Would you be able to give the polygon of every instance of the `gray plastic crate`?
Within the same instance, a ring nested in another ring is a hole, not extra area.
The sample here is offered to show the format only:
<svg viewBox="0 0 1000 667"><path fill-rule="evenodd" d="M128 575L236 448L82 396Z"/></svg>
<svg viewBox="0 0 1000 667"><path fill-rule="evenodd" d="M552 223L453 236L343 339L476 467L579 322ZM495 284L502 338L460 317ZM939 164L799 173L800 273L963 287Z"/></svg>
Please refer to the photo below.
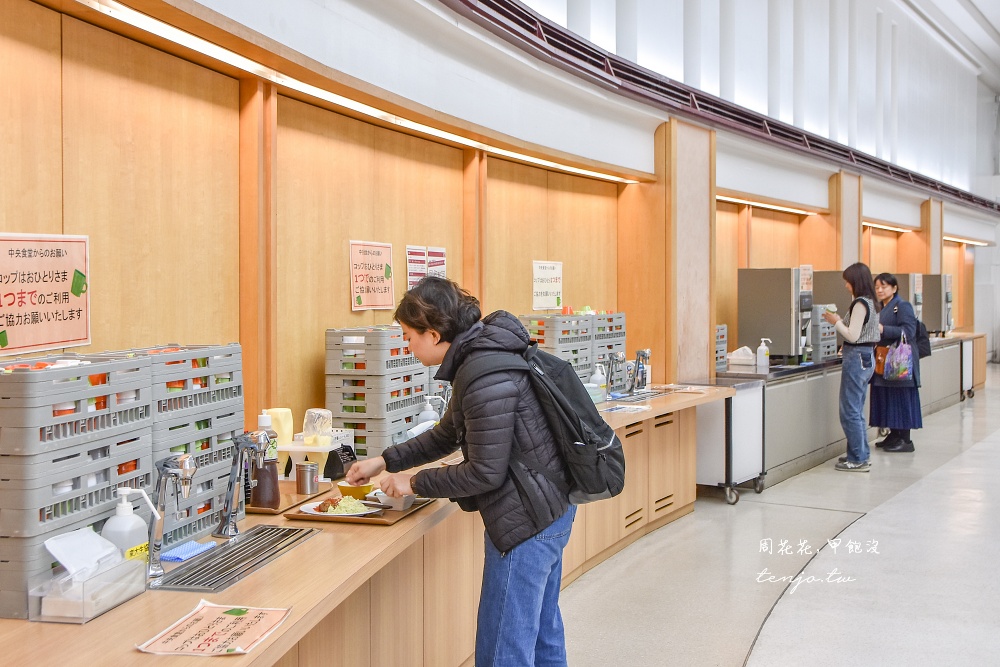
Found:
<svg viewBox="0 0 1000 667"><path fill-rule="evenodd" d="M191 498L181 503L181 510L188 515L178 520L175 515L172 521L165 521L164 530L163 546L164 550L185 541L196 540L210 535L218 527L221 520L224 506L226 488L223 486L221 492L207 498L202 497L197 499ZM242 492L237 492L237 499L239 503L237 511L237 521L245 519L245 506ZM209 507L199 514L198 509L207 503Z"/></svg>
<svg viewBox="0 0 1000 667"><path fill-rule="evenodd" d="M545 351L570 363L577 374L584 382L588 381L590 376L593 372L593 351L591 345L567 345L554 348L546 348Z"/></svg>
<svg viewBox="0 0 1000 667"><path fill-rule="evenodd" d="M119 387L119 392L94 387L107 403L104 408L89 402L88 391L76 399L53 401L49 398L13 397L0 401L0 454L27 455L63 449L147 427L152 424L152 392L147 378L144 385L142 380L126 383L128 388ZM61 414L63 406L73 412Z"/></svg>
<svg viewBox="0 0 1000 667"><path fill-rule="evenodd" d="M427 370L421 367L410 370L380 376L326 375L326 408L332 412L333 416L347 418L362 415L368 418L391 418L403 413L413 406L422 404L427 391Z"/></svg>
<svg viewBox="0 0 1000 667"><path fill-rule="evenodd" d="M146 359L128 358L121 354L107 353L100 355L63 354L20 360L16 359L0 365L0 398L5 399L14 397L43 399L53 396L75 395L64 400L95 397L107 392L133 388L136 382L148 385L151 377L150 362ZM75 361L79 364L74 366L37 368L38 365L55 363L62 361Z"/></svg>
<svg viewBox="0 0 1000 667"><path fill-rule="evenodd" d="M152 430L147 428L82 444L69 448L30 455L0 455L0 489L21 488L26 484L32 483L36 486L63 481L68 477L84 475L97 471L107 461L121 453L152 452Z"/></svg>
<svg viewBox="0 0 1000 667"><path fill-rule="evenodd" d="M381 327L363 327L340 329L327 329L326 334L326 374L380 375L421 367L420 362L412 355L399 327L385 326Z"/></svg>
<svg viewBox="0 0 1000 667"><path fill-rule="evenodd" d="M211 412L243 409L243 387L241 371L231 371L232 380L204 387L196 384L190 379L183 380L184 388L169 388L162 383L153 385L153 398L154 422L199 416Z"/></svg>
<svg viewBox="0 0 1000 667"><path fill-rule="evenodd" d="M74 487L68 491L61 491L57 483L29 489L10 489L3 492L0 502L0 535L7 537L32 537L86 519L92 520L95 515L113 508L117 500L115 489L121 486L150 489L153 480L151 452L126 452L102 462L104 466L100 472L74 476L66 472L65 477Z"/></svg>
<svg viewBox="0 0 1000 667"><path fill-rule="evenodd" d="M423 405L418 405L391 419L363 419L353 418L349 419L333 418L333 428L348 428L354 430L354 450L360 459L380 455L385 448L398 444L407 440L406 431L415 425L415 420Z"/></svg>
<svg viewBox="0 0 1000 667"><path fill-rule="evenodd" d="M595 342L601 341L620 342L624 343L626 335L625 320L625 313L598 314L594 315L594 338Z"/></svg>
<svg viewBox="0 0 1000 667"><path fill-rule="evenodd" d="M119 352L103 353L113 356L127 355L131 358L148 359L150 362L153 382L202 377L208 375L226 373L242 369L242 352L240 344L236 343L221 345L186 345L175 343L143 348L137 348Z"/></svg>
<svg viewBox="0 0 1000 667"><path fill-rule="evenodd" d="M528 331L530 337L538 342L539 347L549 350L566 348L566 346L583 347L589 346L594 339L594 315L521 315L518 318Z"/></svg>
<svg viewBox="0 0 1000 667"><path fill-rule="evenodd" d="M152 434L153 442L154 462L173 454L184 454L201 455L216 449L244 432L244 413L242 407L238 410L227 408L206 412L202 414L158 421L154 423Z"/></svg>

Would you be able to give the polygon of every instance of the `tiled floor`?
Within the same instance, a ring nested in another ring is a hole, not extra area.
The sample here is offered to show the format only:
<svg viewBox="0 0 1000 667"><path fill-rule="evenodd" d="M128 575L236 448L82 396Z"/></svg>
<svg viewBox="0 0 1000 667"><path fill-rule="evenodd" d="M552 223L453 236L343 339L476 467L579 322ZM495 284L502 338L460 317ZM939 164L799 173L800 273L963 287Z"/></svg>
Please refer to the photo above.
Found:
<svg viewBox="0 0 1000 667"><path fill-rule="evenodd" d="M925 417L924 429L913 432L916 453L886 453L873 448L873 470L869 474L834 472L831 461L756 494L745 491L732 507L712 491L700 496L693 513L645 537L574 582L561 594L570 664L574 667L698 665L1000 665L1000 576L994 566L1000 562L1000 367L989 365L987 388L972 399Z"/></svg>

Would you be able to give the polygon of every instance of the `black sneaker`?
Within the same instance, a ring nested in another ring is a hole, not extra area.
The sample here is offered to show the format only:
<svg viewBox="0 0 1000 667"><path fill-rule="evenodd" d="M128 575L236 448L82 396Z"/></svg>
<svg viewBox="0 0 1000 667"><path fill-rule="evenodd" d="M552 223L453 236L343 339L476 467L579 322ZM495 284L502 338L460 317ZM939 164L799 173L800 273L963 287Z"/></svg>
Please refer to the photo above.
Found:
<svg viewBox="0 0 1000 667"><path fill-rule="evenodd" d="M882 440L875 443L875 446L884 448L884 447L893 445L895 443L900 441L898 437L894 434L890 434Z"/></svg>
<svg viewBox="0 0 1000 667"><path fill-rule="evenodd" d="M838 458L838 462L843 463L847 462L848 458L846 454L844 455L843 455Z"/></svg>

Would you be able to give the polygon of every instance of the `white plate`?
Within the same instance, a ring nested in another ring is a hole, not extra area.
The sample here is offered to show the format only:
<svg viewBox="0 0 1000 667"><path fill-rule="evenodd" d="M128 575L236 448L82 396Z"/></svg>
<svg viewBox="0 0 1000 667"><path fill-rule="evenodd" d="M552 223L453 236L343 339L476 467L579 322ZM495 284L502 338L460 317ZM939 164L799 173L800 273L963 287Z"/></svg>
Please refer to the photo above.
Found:
<svg viewBox="0 0 1000 667"><path fill-rule="evenodd" d="M377 508L371 508L359 513L339 514L334 514L326 512L321 512L316 509L323 501L304 504L305 505L300 506L301 511L305 513L319 516L338 517L357 517L380 512L381 510Z"/></svg>

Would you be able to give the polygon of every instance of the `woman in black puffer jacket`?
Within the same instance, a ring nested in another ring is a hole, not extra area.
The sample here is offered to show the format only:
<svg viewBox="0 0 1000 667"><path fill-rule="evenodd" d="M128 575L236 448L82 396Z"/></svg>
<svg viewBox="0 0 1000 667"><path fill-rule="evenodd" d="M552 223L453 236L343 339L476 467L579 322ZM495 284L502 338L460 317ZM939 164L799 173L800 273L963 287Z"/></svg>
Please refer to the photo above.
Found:
<svg viewBox="0 0 1000 667"><path fill-rule="evenodd" d="M471 380L460 400L461 413L450 408L433 429L385 451L382 456L357 462L346 475L350 483L362 483L385 470L394 473L437 460L461 448L466 460L461 464L385 476L379 485L391 497L415 492L423 496L452 498L466 511L480 511L486 528L486 556L478 621L475 664L479 667L507 665L566 665L563 625L558 605L563 549L568 541L575 512L566 495L550 480L513 459L511 454L543 463L549 476L568 486L565 469L543 412L525 372L500 371ZM448 279L425 278L404 296L395 313L413 354L426 366L441 364L435 379L451 381L464 363L476 356L500 352L523 353L531 339L517 318L501 310L480 321L479 301ZM511 466L519 466L517 483L510 473Z"/></svg>

